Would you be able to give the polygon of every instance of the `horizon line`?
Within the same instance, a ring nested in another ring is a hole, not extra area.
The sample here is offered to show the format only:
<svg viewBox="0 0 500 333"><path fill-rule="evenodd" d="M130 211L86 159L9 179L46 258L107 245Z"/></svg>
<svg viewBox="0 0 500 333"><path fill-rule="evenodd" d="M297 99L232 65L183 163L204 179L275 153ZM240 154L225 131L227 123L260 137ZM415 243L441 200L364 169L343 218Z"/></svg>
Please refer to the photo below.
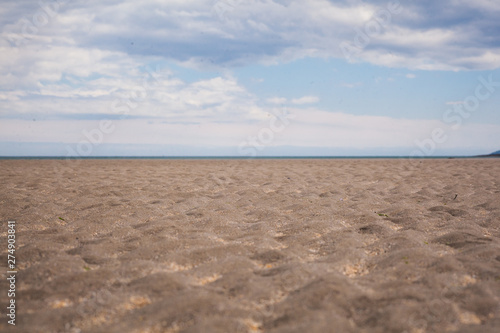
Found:
<svg viewBox="0 0 500 333"><path fill-rule="evenodd" d="M92 156L60 156L56 155L52 156L36 155L10 156L0 156L0 159L6 160L11 159L59 159L74 160L97 159L239 159L243 160L262 159L382 159L386 158L395 159L442 159L465 158L491 158L500 157L500 155L490 154L488 155L450 155L428 156L389 155L309 155L288 155L256 156L252 157L246 156L218 155L189 155L185 156L181 155L174 156L154 155L147 156L127 155Z"/></svg>

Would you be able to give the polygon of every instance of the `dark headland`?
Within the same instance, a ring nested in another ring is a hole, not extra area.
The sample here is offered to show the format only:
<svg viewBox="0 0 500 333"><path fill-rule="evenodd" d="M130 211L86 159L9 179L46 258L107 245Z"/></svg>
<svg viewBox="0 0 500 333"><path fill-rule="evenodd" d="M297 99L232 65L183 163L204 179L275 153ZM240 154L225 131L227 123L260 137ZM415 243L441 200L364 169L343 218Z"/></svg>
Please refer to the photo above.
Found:
<svg viewBox="0 0 500 333"><path fill-rule="evenodd" d="M500 158L500 150L495 152L494 152L488 155L480 155L476 157L481 157Z"/></svg>

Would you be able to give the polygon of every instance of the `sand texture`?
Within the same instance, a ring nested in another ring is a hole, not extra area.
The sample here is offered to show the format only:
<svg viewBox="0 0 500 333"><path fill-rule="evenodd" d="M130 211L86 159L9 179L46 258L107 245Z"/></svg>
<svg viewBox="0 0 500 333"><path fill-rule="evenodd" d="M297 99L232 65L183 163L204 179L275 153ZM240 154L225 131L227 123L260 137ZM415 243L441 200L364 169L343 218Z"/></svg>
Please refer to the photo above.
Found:
<svg viewBox="0 0 500 333"><path fill-rule="evenodd" d="M0 160L1 239L0 272L1 332L397 332L500 332L500 160L484 159L400 160L87 160L76 162L61 160ZM15 328L7 324L6 310L7 300L7 220L17 220L17 324Z"/></svg>

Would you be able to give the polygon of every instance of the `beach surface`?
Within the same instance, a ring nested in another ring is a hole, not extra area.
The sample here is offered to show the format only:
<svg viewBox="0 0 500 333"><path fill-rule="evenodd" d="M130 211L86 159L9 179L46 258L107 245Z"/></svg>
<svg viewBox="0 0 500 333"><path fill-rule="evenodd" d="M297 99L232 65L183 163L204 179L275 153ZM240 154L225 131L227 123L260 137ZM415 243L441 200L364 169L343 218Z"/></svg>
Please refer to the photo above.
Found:
<svg viewBox="0 0 500 333"><path fill-rule="evenodd" d="M433 159L429 160L385 159L307 160L0 160L1 203L0 282L0 332L381 332L500 332L500 159ZM16 220L16 327L7 324L7 220Z"/></svg>

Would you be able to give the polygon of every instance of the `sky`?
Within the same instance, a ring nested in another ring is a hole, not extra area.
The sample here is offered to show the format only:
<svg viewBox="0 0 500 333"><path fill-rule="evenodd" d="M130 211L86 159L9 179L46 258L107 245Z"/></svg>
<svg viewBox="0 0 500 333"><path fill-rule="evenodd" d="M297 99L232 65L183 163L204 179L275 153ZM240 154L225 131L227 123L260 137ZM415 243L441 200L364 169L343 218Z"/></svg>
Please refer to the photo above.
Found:
<svg viewBox="0 0 500 333"><path fill-rule="evenodd" d="M432 156L487 154L500 149L500 3L496 0L410 0L406 1L352 0L170 0L120 1L116 0L56 1L3 0L0 11L0 156L231 156L248 157L271 156Z"/></svg>

